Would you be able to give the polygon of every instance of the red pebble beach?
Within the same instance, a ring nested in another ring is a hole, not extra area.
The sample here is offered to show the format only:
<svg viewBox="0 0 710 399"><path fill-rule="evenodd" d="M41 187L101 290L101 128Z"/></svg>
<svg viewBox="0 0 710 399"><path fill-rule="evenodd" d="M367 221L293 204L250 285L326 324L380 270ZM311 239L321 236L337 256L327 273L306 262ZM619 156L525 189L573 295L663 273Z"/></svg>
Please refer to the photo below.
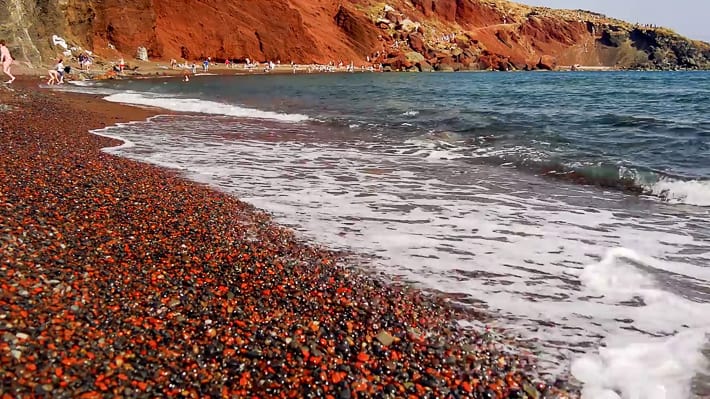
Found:
<svg viewBox="0 0 710 399"><path fill-rule="evenodd" d="M36 83L25 80L0 89L0 390L3 398L199 397L350 398L501 398L568 397L533 378L534 367L527 359L504 352L495 336L459 327L457 320L476 317L476 313L459 311L444 299L412 288L385 283L356 269L334 253L301 240L290 231L273 223L268 215L237 199L185 179L174 172L110 155L100 150L121 142L90 134L89 130L129 120L142 120L159 112L105 102L96 97L37 89Z"/></svg>

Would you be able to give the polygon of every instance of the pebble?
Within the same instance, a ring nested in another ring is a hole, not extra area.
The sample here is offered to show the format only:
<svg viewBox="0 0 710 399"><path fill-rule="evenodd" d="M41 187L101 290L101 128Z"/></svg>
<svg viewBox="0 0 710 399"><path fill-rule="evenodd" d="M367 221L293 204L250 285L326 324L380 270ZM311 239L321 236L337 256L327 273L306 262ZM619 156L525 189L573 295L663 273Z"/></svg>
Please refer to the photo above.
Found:
<svg viewBox="0 0 710 399"><path fill-rule="evenodd" d="M182 178L176 173L106 154L99 149L119 144L116 140L88 134L86 130L110 123L103 114L81 108L81 101L101 101L89 96L72 100L71 94L41 92L17 86L13 92L0 92L0 100L9 106L0 120L0 230L0 305L5 321L0 328L0 365L4 393L12 397L196 397L369 398L391 393L390 397L577 398L578 394L549 386L536 373L533 359L495 349L515 346L515 339L460 327L457 321L482 317L481 313L454 308L443 298L399 284L387 283L354 267L340 254L302 241L291 230L275 225L267 214L234 198Z"/></svg>
<svg viewBox="0 0 710 399"><path fill-rule="evenodd" d="M385 331L381 331L376 337L376 338L382 345L387 346L391 345L394 341L394 337Z"/></svg>

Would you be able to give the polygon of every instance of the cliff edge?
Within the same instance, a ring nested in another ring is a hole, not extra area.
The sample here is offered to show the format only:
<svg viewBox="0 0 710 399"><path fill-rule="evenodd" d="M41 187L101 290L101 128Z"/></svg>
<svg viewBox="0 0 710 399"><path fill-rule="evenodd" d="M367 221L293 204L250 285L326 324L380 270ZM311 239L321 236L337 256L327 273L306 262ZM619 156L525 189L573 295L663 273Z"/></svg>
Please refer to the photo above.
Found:
<svg viewBox="0 0 710 399"><path fill-rule="evenodd" d="M710 44L685 38L667 29L636 25L581 10L557 10L523 5L501 0L392 0L386 3L372 0L200 0L6 0L0 4L0 37L7 41L14 57L22 64L32 67L52 64L52 59L63 53L75 55L84 50L92 51L98 59L133 58L142 47L150 60L199 60L210 56L217 61L226 59L307 63L382 64L386 70L448 71L469 70L525 70L580 66L667 69L710 69Z"/></svg>

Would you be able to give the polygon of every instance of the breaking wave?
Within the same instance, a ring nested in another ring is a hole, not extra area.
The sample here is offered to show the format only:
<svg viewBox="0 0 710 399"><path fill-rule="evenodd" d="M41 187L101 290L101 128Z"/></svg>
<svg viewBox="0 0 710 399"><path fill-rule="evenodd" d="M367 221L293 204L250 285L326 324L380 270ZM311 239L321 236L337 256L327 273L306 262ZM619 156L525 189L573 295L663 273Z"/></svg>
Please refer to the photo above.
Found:
<svg viewBox="0 0 710 399"><path fill-rule="evenodd" d="M526 145L507 145L503 147L496 147L497 138L491 136L479 137L472 139L464 137L458 133L446 132L428 133L406 141L402 152L420 154L431 159L454 159L477 164L481 163L517 169L521 171L578 184L596 186L608 189L618 190L632 194L652 196L669 203L710 207L710 179L679 176L621 162L579 161L564 160L567 156L552 157L549 152ZM410 147L416 147L417 151L413 151Z"/></svg>
<svg viewBox="0 0 710 399"><path fill-rule="evenodd" d="M129 91L110 95L104 98L106 101L129 104L156 107L178 112L210 114L249 118L276 120L282 122L303 122L310 119L307 115L297 114L282 113L242 107L237 105L205 100L194 98L184 98L152 95L147 93L135 92Z"/></svg>

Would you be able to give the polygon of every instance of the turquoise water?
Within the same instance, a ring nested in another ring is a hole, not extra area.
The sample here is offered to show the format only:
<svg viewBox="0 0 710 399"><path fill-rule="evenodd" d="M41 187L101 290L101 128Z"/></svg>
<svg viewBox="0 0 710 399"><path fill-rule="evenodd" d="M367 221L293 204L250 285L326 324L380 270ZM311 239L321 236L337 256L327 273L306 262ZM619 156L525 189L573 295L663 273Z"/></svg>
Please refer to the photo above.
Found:
<svg viewBox="0 0 710 399"><path fill-rule="evenodd" d="M196 76L188 84L175 78L88 83L77 90L104 93L107 100L169 109L180 113L102 129L96 133L124 139L126 144L107 152L178 170L188 178L203 182L270 212L277 221L296 230L305 239L353 254L351 261L389 279L403 280L494 316L489 323L537 352L541 371L583 386L590 398L705 398L710 389L706 356L710 326L710 72L577 72L569 73L346 74L230 76Z"/></svg>

